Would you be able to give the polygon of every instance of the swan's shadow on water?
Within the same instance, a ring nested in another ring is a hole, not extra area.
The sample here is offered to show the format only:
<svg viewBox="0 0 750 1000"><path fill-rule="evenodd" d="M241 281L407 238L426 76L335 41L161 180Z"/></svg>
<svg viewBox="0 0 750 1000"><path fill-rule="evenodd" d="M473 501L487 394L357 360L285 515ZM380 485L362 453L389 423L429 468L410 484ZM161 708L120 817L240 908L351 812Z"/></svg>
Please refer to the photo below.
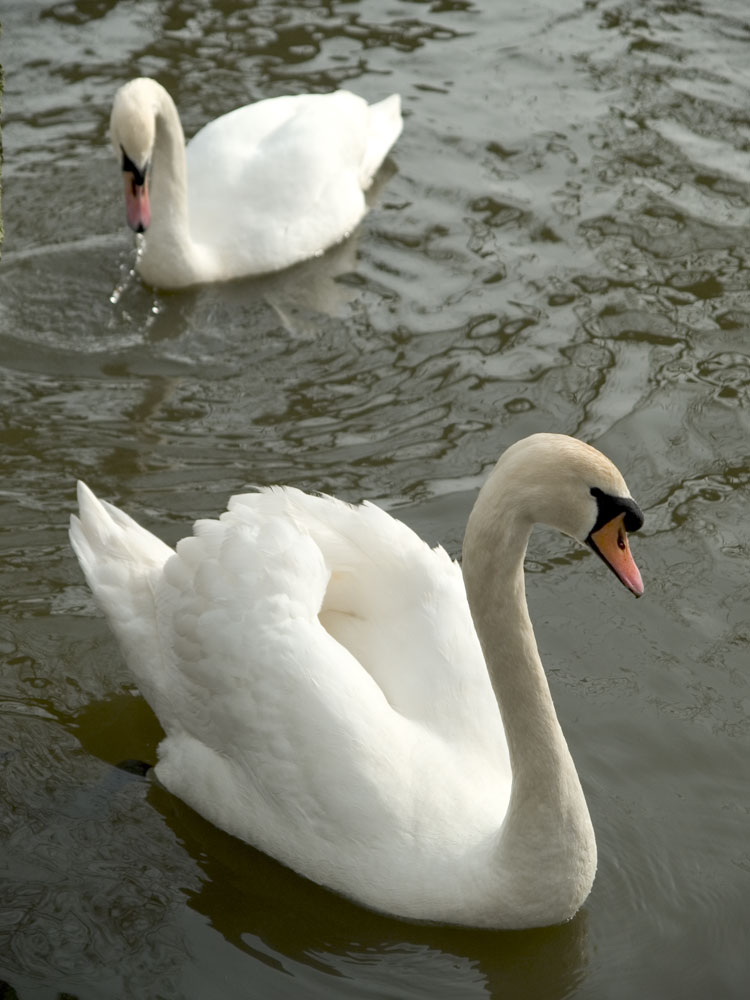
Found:
<svg viewBox="0 0 750 1000"><path fill-rule="evenodd" d="M280 327L293 337L314 337L330 318L341 317L358 292L358 281L350 276L356 273L359 239L356 233L323 254L276 273L213 284L200 285L181 290L154 290L143 284L133 270L120 285L118 300L112 303L113 315L139 314L145 340L152 345L178 340L192 326L219 326L252 316L253 322L245 322L248 337L258 336L257 326L261 332Z"/></svg>
<svg viewBox="0 0 750 1000"><path fill-rule="evenodd" d="M564 926L523 931L488 931L411 923L371 912L303 878L262 853L217 829L164 789L153 777L132 779L143 782L143 794L200 869L199 887L182 888L189 908L204 916L229 944L266 965L288 972L287 966L302 965L330 977L330 996L356 997L358 980L363 982L362 995L372 995L373 984L380 984L394 997L408 983L425 988L424 996L470 996L552 998L569 996L585 976L587 961L587 924L585 910ZM142 698L124 693L87 706L71 724L85 750L111 763L137 756L153 761L162 730ZM105 782L117 795L118 782Z"/></svg>

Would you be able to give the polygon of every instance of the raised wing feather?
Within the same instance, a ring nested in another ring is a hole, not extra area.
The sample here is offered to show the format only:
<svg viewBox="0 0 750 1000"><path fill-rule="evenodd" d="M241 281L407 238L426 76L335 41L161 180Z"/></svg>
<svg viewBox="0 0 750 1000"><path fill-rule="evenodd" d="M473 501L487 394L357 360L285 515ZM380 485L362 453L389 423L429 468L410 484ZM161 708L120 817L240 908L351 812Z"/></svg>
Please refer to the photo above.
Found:
<svg viewBox="0 0 750 1000"><path fill-rule="evenodd" d="M226 517L252 520L259 516L284 517L316 543L330 577L319 610L320 621L329 632L377 682L392 707L407 718L425 723L444 736L461 742L490 739L495 753L498 736L503 741L499 714L469 610L461 571L442 548L431 549L409 527L369 502L355 507L329 497L316 497L288 487L232 497Z"/></svg>

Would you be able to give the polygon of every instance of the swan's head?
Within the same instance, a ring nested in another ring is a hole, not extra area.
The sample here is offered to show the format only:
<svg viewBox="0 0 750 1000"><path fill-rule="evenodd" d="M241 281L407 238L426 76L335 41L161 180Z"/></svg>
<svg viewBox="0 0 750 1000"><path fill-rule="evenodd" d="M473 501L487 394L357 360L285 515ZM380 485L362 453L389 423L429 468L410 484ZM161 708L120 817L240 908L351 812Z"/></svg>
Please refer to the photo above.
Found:
<svg viewBox="0 0 750 1000"><path fill-rule="evenodd" d="M114 100L110 120L110 135L113 147L123 173L127 220L130 227L137 232L146 231L151 218L148 188L148 179L155 139L157 102L159 92L162 88L154 81L147 78L139 78L131 81L119 89Z"/></svg>
<svg viewBox="0 0 750 1000"><path fill-rule="evenodd" d="M535 434L512 445L501 457L488 483L494 480L517 514L528 522L548 524L586 544L605 562L625 586L638 597L644 590L640 574L630 552L627 533L637 531L643 524L643 514L631 495L621 474L611 461L594 447L562 434Z"/></svg>

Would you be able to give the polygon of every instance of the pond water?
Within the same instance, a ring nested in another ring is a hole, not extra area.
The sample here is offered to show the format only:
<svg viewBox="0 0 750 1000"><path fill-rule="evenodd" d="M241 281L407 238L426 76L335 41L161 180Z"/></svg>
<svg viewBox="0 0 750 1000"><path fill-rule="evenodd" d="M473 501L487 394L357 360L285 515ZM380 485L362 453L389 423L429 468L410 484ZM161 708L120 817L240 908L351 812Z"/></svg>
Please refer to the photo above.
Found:
<svg viewBox="0 0 750 1000"><path fill-rule="evenodd" d="M0 976L5 996L29 1000L131 998L664 998L746 997L750 980L750 644L748 555L750 551L750 13L744 0L568 0L521 4L503 0L336 0L233 2L226 0L4 0L4 243L0 274L0 574L2 579ZM159 732L86 588L65 534L78 477L172 543L247 484L280 482L377 502L458 556L466 517L484 474L508 443L540 429L565 431L594 443L616 461L647 517L633 545L647 593L635 603L592 556L548 531L534 535L526 569L530 607L556 705L586 792L598 840L600 865L593 893L580 914L564 927L506 934L413 925L369 913L306 881L215 829L151 782L112 767L126 757L153 761ZM406 126L372 194L372 210L353 237L330 253L282 275L171 294L153 292L131 276L134 246L125 225L119 172L105 136L112 95L119 84L138 74L156 75L175 97L188 135L217 114L261 97L346 86L370 99L401 92Z"/></svg>

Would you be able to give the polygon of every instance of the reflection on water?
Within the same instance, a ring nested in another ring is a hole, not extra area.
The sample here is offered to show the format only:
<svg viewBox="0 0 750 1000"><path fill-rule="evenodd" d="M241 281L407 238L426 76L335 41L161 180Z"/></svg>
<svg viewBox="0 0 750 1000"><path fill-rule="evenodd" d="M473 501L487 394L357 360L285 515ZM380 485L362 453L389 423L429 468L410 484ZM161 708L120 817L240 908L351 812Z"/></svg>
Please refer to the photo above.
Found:
<svg viewBox="0 0 750 1000"><path fill-rule="evenodd" d="M126 693L87 706L66 724L91 756L86 766L87 781L81 785L62 773L55 755L38 753L26 772L26 781L47 774L54 778L47 789L28 797L29 811L7 838L16 875L4 900L12 915L12 951L6 960L10 971L33 967L50 978L86 975L105 959L112 979L107 988L118 989L118 967L126 966L131 995L150 996L154 981L180 989L181 966L193 945L194 923L179 916L183 901L236 949L269 967L291 973L314 993L349 996L347 982L360 977L362 965L374 973L387 996L412 995L421 982L427 992L437 974L447 995L475 996L512 995L568 996L585 972L585 913L564 927L506 934L409 925L365 911L306 880L208 824L155 783L97 763L96 757L134 750L153 759L159 728L141 699ZM131 967L130 955L136 955L140 968ZM47 915L40 924L35 915L40 909ZM33 920L18 917L33 912Z"/></svg>
<svg viewBox="0 0 750 1000"><path fill-rule="evenodd" d="M330 974L357 981L363 965L373 972L380 987L389 996L408 995L404 982L419 993L419 982L427 993L437 977L446 995L486 997L519 994L565 996L573 990L585 972L585 913L563 927L507 934L408 925L367 912L297 876L270 859L225 836L171 798L162 806L170 826L178 831L190 855L199 858L203 876L199 892L189 894L189 905L207 918L225 940L265 962L271 962L291 971L296 968L303 981L326 986L331 995L348 995L348 990L330 985ZM252 877L244 875L251 863ZM316 975L317 970L327 974L325 979Z"/></svg>
<svg viewBox="0 0 750 1000"><path fill-rule="evenodd" d="M4 248L0 269L2 686L0 692L1 829L7 865L0 883L0 975L23 1000L109 997L308 996L740 997L747 985L748 635L750 300L748 265L749 18L743 0L677 5L658 0L566 0L555 5L466 2L235 3L6 0L3 11L5 73ZM637 605L608 587L589 554L543 531L536 536L528 568L530 606L560 717L586 790L598 838L601 870L584 912L567 928L494 935L410 925L361 911L213 829L155 785L113 768L123 758L153 759L159 731L127 675L78 572L64 532L78 476L172 543L249 483L287 482L353 499L372 497L456 555L475 490L502 447L539 429L559 429L591 439L617 462L648 515L633 547L648 589ZM140 72L157 75L178 100L188 135L218 113L253 98L346 85L371 99L400 90L407 124L361 228L340 248L285 274L175 294L156 293L128 277L135 249L123 224L119 175L105 136L112 93L126 78Z"/></svg>

